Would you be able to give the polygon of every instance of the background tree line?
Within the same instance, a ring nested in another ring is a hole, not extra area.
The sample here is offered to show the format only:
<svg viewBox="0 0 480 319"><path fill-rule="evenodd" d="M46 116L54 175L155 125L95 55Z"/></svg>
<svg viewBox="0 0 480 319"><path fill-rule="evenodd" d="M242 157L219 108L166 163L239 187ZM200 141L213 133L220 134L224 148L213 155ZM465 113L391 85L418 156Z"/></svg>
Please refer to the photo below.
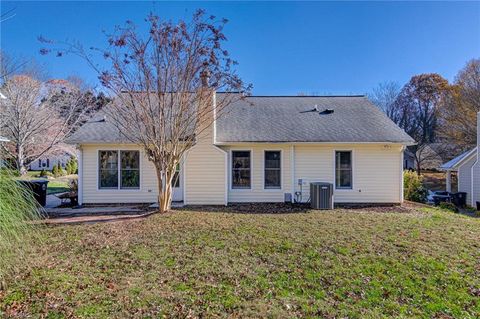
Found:
<svg viewBox="0 0 480 319"><path fill-rule="evenodd" d="M480 110L480 59L472 59L459 71L452 84L437 73L415 75L402 88L397 82L385 82L380 84L369 94L369 98L409 135L416 140L417 144L408 148L415 158L417 172L420 173L424 163L432 156L431 145L435 144L435 151L444 161L449 160L462 152L475 147L477 130L476 115Z"/></svg>
<svg viewBox="0 0 480 319"><path fill-rule="evenodd" d="M8 138L11 142L0 144L0 152L4 158L9 160L21 174L25 174L29 165L40 158L48 155L71 151L72 147L64 143L65 139L69 136L90 117L92 113L96 112L110 101L106 95L87 85L78 77L69 77L65 79L50 79L44 68L33 60L14 59L0 51L0 91L2 95L0 102L0 135Z"/></svg>

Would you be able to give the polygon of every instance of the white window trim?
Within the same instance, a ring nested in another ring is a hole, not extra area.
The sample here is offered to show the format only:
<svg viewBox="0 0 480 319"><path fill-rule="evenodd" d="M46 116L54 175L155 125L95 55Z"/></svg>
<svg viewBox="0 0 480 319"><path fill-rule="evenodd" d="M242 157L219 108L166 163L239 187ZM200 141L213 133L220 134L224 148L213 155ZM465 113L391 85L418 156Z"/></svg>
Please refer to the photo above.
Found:
<svg viewBox="0 0 480 319"><path fill-rule="evenodd" d="M356 169L355 164L355 154L354 149L334 149L333 152L333 179L334 191L343 192L351 192L355 191L355 173ZM351 152L351 158L352 164L351 162L352 170L352 187L350 188L337 188L336 181L336 152Z"/></svg>
<svg viewBox="0 0 480 319"><path fill-rule="evenodd" d="M252 191L253 189L253 177L254 163L253 158L254 156L253 149L247 148L237 148L233 149L230 149L229 152L229 165L228 163L229 171L229 182L228 180L229 186L229 191L238 192L245 192ZM233 188L232 165L233 156L233 152L237 152L235 151L249 151L250 153L250 187L248 188Z"/></svg>
<svg viewBox="0 0 480 319"><path fill-rule="evenodd" d="M281 149L263 149L262 172L262 183L263 191L272 192L279 192L283 191L284 179L284 163L283 150ZM265 153L268 151L280 152L280 187L273 187L267 188L265 185Z"/></svg>
<svg viewBox="0 0 480 319"><path fill-rule="evenodd" d="M97 149L96 168L96 185L97 191L104 192L112 192L110 191L117 192L140 192L142 189L142 160L143 154L142 150L136 149L130 149L108 148ZM120 183L121 185L120 177L121 179L121 163L120 152L123 151L139 151L139 188L121 188ZM100 175L99 168L100 152L102 151L116 151L118 154L118 164L117 168L118 172L118 184L117 188L100 188Z"/></svg>

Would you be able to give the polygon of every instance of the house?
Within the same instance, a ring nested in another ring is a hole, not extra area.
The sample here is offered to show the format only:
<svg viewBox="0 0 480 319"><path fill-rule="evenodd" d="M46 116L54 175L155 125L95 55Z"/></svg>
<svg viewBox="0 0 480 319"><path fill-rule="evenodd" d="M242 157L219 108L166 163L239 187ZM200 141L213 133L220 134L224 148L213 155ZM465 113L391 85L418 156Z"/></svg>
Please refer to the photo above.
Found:
<svg viewBox="0 0 480 319"><path fill-rule="evenodd" d="M452 172L456 172L458 181L458 192L467 192L467 204L475 207L477 201L480 202L480 164L479 160L480 138L480 111L477 116L477 146L474 148L462 154L441 166L440 169L445 170L446 172L446 187L447 191L451 192L451 178Z"/></svg>
<svg viewBox="0 0 480 319"><path fill-rule="evenodd" d="M430 143L422 146L420 151L417 151L419 156L421 157L421 164L422 170L435 170L439 168L448 158L448 154L453 154L457 151L456 146L450 143L446 142L438 142L434 143ZM417 170L417 162L415 158L415 154L409 149L406 149L404 156L404 169L413 170Z"/></svg>
<svg viewBox="0 0 480 319"><path fill-rule="evenodd" d="M174 185L173 200L189 204L223 205L240 202L307 202L309 198L309 183L316 181L331 182L334 186L334 203L401 203L403 199L403 150L415 142L364 96L329 96L319 97L297 96L251 96L231 104L210 128L197 137L196 145L187 152L178 168L178 182ZM153 203L157 201L157 180L153 165L146 158L142 148L127 141L112 122L107 107L98 113L97 117L83 125L70 139L69 143L76 144L79 150L79 204L120 203Z"/></svg>
<svg viewBox="0 0 480 319"><path fill-rule="evenodd" d="M406 170L415 170L416 168L416 164L415 157L413 153L407 149L405 149L403 157L403 169Z"/></svg>
<svg viewBox="0 0 480 319"><path fill-rule="evenodd" d="M39 171L44 169L47 170L52 170L54 166L56 166L59 162L62 168L64 168L68 160L74 155L67 152L63 152L60 154L52 154L43 156L29 165L30 170L35 171Z"/></svg>

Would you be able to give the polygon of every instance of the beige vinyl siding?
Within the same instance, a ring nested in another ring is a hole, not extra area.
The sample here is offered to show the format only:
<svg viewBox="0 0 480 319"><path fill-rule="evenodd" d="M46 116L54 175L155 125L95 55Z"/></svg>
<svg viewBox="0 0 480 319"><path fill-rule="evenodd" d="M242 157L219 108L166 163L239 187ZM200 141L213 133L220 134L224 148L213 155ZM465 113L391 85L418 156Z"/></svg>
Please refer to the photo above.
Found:
<svg viewBox="0 0 480 319"><path fill-rule="evenodd" d="M83 203L87 204L108 203L153 203L157 201L157 196L158 190L155 170L151 162L146 158L143 150L139 146L126 144L112 144L108 145L82 145L83 155ZM140 151L140 189L130 190L125 190L119 189L115 190L98 188L98 152L101 150L136 150Z"/></svg>
<svg viewBox="0 0 480 319"><path fill-rule="evenodd" d="M402 201L401 195L402 167L402 147L398 145L368 144L339 144L335 145L295 145L295 191L302 191L302 200L306 202L309 198L309 183L314 181L335 183L335 150L352 150L353 187L351 190L334 190L334 203L398 203ZM297 182L299 178L303 180L302 188Z"/></svg>
<svg viewBox="0 0 480 319"><path fill-rule="evenodd" d="M476 156L471 156L473 157L466 161L458 168L458 191L461 192L466 192L467 194L467 203L471 204L472 180L472 167L474 164L476 160Z"/></svg>
<svg viewBox="0 0 480 319"><path fill-rule="evenodd" d="M184 169L185 179L185 199L185 204L226 205L226 180L225 171L226 153L222 150L211 144L203 143L199 143L188 151L186 158Z"/></svg>
<svg viewBox="0 0 480 319"><path fill-rule="evenodd" d="M236 203L239 202L284 202L284 193L291 193L291 177L290 154L290 145L282 144L257 144L255 145L239 144L237 145L231 145L227 147L223 147L228 153L228 202ZM234 150L247 150L251 151L251 189L232 189L231 172L231 161L232 163L231 152ZM264 153L266 150L281 151L281 189L264 189Z"/></svg>
<svg viewBox="0 0 480 319"><path fill-rule="evenodd" d="M335 203L401 203L401 145L359 144L346 145L342 144L298 144L294 146L290 144L248 144L217 147L206 140L200 142L187 153L184 166L184 199L187 204L209 204L224 205L227 197L228 202L284 202L284 194L301 190L297 179L303 179L303 202L309 199L309 183L313 181L324 181L334 183L335 150L353 150L353 190L335 190ZM83 203L153 203L157 201L157 182L153 165L146 159L141 148L134 145L83 145ZM98 190L98 150L139 150L141 155L140 190ZM245 190L231 189L231 150L251 150L251 189ZM264 189L264 154L265 150L278 150L282 152L281 163L281 189ZM292 192L292 156L291 151L294 147L294 161L295 165L294 188Z"/></svg>

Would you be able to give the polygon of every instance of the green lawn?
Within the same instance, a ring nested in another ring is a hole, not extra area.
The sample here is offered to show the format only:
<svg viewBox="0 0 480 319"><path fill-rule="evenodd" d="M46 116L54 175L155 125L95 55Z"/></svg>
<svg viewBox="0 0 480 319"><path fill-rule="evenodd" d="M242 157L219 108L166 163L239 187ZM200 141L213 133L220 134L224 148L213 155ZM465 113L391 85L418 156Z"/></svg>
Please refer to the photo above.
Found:
<svg viewBox="0 0 480 319"><path fill-rule="evenodd" d="M53 194L66 192L70 190L69 183L69 181L72 176L75 178L77 177L73 175L71 176L64 176L57 178L52 178L48 179L49 181L47 190L47 194ZM19 177L19 179L30 180L41 179L43 179L48 180L45 178L38 177L39 171L29 171L28 170L27 175Z"/></svg>
<svg viewBox="0 0 480 319"><path fill-rule="evenodd" d="M480 314L480 219L432 209L414 209L396 208L386 210L374 209L278 214L250 214L192 211L186 210L157 215L138 221L50 227L45 230L45 243L33 249L30 267L8 283L8 289L0 293L0 308L6 317L86 318L219 317L260 317L281 318L304 317L345 318L478 318Z"/></svg>

